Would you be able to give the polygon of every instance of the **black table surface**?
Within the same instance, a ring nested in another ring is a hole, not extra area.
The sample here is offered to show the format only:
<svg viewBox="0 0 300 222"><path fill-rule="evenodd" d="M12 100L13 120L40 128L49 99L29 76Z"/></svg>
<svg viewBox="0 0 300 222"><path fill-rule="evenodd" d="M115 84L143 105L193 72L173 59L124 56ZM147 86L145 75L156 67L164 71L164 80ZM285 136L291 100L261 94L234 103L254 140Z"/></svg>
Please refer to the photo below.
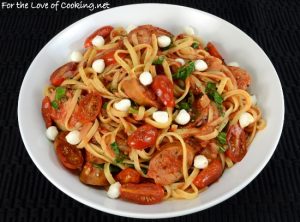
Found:
<svg viewBox="0 0 300 222"><path fill-rule="evenodd" d="M281 81L285 98L285 107L286 111L284 128L280 142L271 160L263 170L246 188L222 203L201 212L181 217L160 220L165 221L266 221L300 221L300 148L299 144L300 132L300 88L300 1L295 0L279 1L253 0L206 0L173 1L169 0L163 3L179 4L199 9L216 15L230 22L245 32L259 44L270 58L276 69ZM17 119L17 105L19 90L26 71L36 55L47 42L60 31L76 21L96 11L92 12L86 9L76 10L10 10L0 8L0 161L0 221L81 221L138 221L138 219L131 219L112 215L95 210L80 203L67 196L48 181L39 171L30 158L23 144L19 131ZM122 5L137 3L133 1L108 1L111 8Z"/></svg>

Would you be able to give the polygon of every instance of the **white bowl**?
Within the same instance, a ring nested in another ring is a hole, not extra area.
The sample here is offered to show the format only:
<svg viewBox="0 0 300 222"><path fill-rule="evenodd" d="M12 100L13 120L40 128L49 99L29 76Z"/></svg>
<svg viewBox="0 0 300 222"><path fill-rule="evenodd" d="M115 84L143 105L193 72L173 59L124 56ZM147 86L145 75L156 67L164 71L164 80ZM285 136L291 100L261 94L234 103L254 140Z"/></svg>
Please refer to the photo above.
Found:
<svg viewBox="0 0 300 222"><path fill-rule="evenodd" d="M227 22L213 15L197 10L180 6L161 4L139 4L114 8L93 14L73 24L58 34L41 50L32 63L27 72L20 91L18 107L18 117L21 134L26 148L31 158L44 176L63 192L80 202L99 210L116 215L139 218L163 218L179 216L197 212L220 203L238 192L254 179L267 163L275 150L281 134L284 118L284 100L280 81L272 64L264 52L252 39L239 29ZM243 160L232 168L226 171L219 181L211 186L197 198L192 200L168 200L156 205L146 206L138 205L120 200L113 200L108 198L105 192L82 184L77 177L62 167L55 154L52 143L48 141L45 135L45 128L40 110L42 98L43 87L49 83L49 77L53 70L66 62L71 52L82 48L84 39L97 28L109 24L115 26L126 26L130 24L152 24L177 33L181 32L183 27L189 25L195 29L197 34L207 41L214 41L227 62L236 61L252 74L253 80L251 91L257 96L259 105L262 109L267 126L263 131L258 133L247 154Z"/></svg>

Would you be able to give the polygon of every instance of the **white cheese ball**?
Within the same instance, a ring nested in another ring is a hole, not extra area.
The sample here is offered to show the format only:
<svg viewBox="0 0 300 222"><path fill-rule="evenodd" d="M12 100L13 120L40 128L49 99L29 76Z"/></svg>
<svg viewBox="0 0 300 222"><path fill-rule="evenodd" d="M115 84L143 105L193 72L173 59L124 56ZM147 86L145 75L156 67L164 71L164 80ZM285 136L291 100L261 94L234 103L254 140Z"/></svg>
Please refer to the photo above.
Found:
<svg viewBox="0 0 300 222"><path fill-rule="evenodd" d="M57 135L58 135L58 131L56 126L52 126L48 127L46 131L46 135L49 140L54 141Z"/></svg>
<svg viewBox="0 0 300 222"><path fill-rule="evenodd" d="M254 106L257 104L257 99L255 95L251 95L251 105Z"/></svg>
<svg viewBox="0 0 300 222"><path fill-rule="evenodd" d="M185 60L181 58L176 58L175 61L180 63L182 66L185 65Z"/></svg>
<svg viewBox="0 0 300 222"><path fill-rule="evenodd" d="M184 33L188 35L195 35L195 31L194 30L191 26L188 26L184 27Z"/></svg>
<svg viewBox="0 0 300 222"><path fill-rule="evenodd" d="M195 63L195 70L200 71L205 71L208 67L207 63L203 60L199 59L200 60L196 60Z"/></svg>
<svg viewBox="0 0 300 222"><path fill-rule="evenodd" d="M70 132L65 136L67 137L65 137L68 143L72 145L76 145L80 143L81 139L80 136L80 132L78 130L74 130Z"/></svg>
<svg viewBox="0 0 300 222"><path fill-rule="evenodd" d="M107 192L107 196L110 198L115 199L119 197L120 196L120 192L121 184L118 182L115 183L110 185L110 186Z"/></svg>
<svg viewBox="0 0 300 222"><path fill-rule="evenodd" d="M249 125L254 122L254 118L250 113L246 112L242 114L241 115L239 119L239 123L242 128L244 128L248 126Z"/></svg>
<svg viewBox="0 0 300 222"><path fill-rule="evenodd" d="M70 60L73 62L78 62L82 61L83 57L82 53L79 51L73 51L70 56Z"/></svg>
<svg viewBox="0 0 300 222"><path fill-rule="evenodd" d="M117 110L120 111L127 112L131 105L131 101L128 99L123 99L118 102L114 103L113 107Z"/></svg>
<svg viewBox="0 0 300 222"><path fill-rule="evenodd" d="M175 119L175 122L181 125L183 125L187 124L190 120L191 119L190 115L185 109L181 109Z"/></svg>
<svg viewBox="0 0 300 222"><path fill-rule="evenodd" d="M163 35L161 36L160 36L157 38L159 47L163 48L168 47L171 43L171 38L169 36Z"/></svg>
<svg viewBox="0 0 300 222"><path fill-rule="evenodd" d="M105 41L103 37L98 35L94 37L92 41L92 44L97 47L102 47L105 43Z"/></svg>
<svg viewBox="0 0 300 222"><path fill-rule="evenodd" d="M157 111L152 114L152 118L157 122L163 124L168 122L168 117L169 119L168 113L165 111Z"/></svg>
<svg viewBox="0 0 300 222"><path fill-rule="evenodd" d="M103 59L98 59L94 61L92 65L93 70L98 73L102 73L105 68L105 63Z"/></svg>
<svg viewBox="0 0 300 222"><path fill-rule="evenodd" d="M203 155L197 155L194 159L194 167L199 169L203 169L207 167L208 165L208 159Z"/></svg>
<svg viewBox="0 0 300 222"><path fill-rule="evenodd" d="M139 80L142 85L147 86L151 84L153 80L151 73L146 71L146 72L141 73L139 77Z"/></svg>
<svg viewBox="0 0 300 222"><path fill-rule="evenodd" d="M128 27L127 25L126 32L129 33L136 28L138 27L134 25L129 25Z"/></svg>
<svg viewBox="0 0 300 222"><path fill-rule="evenodd" d="M230 62L226 64L228 65L226 66L230 66L239 67L239 64L236 62Z"/></svg>

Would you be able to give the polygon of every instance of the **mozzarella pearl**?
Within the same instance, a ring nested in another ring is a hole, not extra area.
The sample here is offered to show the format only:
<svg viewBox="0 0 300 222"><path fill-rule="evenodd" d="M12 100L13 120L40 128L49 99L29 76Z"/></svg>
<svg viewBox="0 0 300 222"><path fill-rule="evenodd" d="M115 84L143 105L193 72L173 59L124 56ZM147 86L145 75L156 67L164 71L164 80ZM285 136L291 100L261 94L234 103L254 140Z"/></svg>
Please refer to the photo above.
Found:
<svg viewBox="0 0 300 222"><path fill-rule="evenodd" d="M57 135L58 135L58 131L56 127L57 126L51 126L49 127L48 127L46 131L46 135L49 140L54 141Z"/></svg>
<svg viewBox="0 0 300 222"><path fill-rule="evenodd" d="M242 114L241 115L239 119L239 123L242 128L246 127L252 123L254 122L254 118L253 117L250 113L246 112Z"/></svg>
<svg viewBox="0 0 300 222"><path fill-rule="evenodd" d="M257 104L257 99L255 95L251 95L251 105L254 106Z"/></svg>
<svg viewBox="0 0 300 222"><path fill-rule="evenodd" d="M161 35L163 36L160 36L157 38L159 47L163 48L168 47L171 43L171 38L165 35Z"/></svg>
<svg viewBox="0 0 300 222"><path fill-rule="evenodd" d="M185 63L184 59L180 58L176 58L175 61L180 63L182 66L186 64Z"/></svg>
<svg viewBox="0 0 300 222"><path fill-rule="evenodd" d="M195 35L195 32L193 28L189 26L185 26L187 27L184 27L184 30L185 34L190 35Z"/></svg>
<svg viewBox="0 0 300 222"><path fill-rule="evenodd" d="M128 27L127 25L126 32L129 33L136 28L138 27L134 25L129 25Z"/></svg>
<svg viewBox="0 0 300 222"><path fill-rule="evenodd" d="M92 67L94 70L94 71L98 73L102 73L105 67L105 63L103 59L98 59L94 61L92 65Z"/></svg>
<svg viewBox="0 0 300 222"><path fill-rule="evenodd" d="M190 120L191 118L189 113L184 109L182 109L178 114L175 119L175 122L181 125L183 125L187 124Z"/></svg>
<svg viewBox="0 0 300 222"><path fill-rule="evenodd" d="M239 64L236 62L230 62L226 64L228 65L226 66L230 66L239 67Z"/></svg>
<svg viewBox="0 0 300 222"><path fill-rule="evenodd" d="M70 60L73 62L78 62L82 61L83 57L82 53L78 51L73 51L70 56Z"/></svg>
<svg viewBox="0 0 300 222"><path fill-rule="evenodd" d="M120 192L121 184L118 182L115 183L110 185L110 186L107 192L107 196L110 198L115 199L119 197L120 196Z"/></svg>
<svg viewBox="0 0 300 222"><path fill-rule="evenodd" d="M78 145L76 144L80 143L81 139L80 136L80 132L78 130L74 130L70 132L65 136L67 137L65 137L68 143L72 145Z"/></svg>
<svg viewBox="0 0 300 222"><path fill-rule="evenodd" d="M152 118L157 122L163 124L168 122L168 117L169 119L168 113L165 111L157 111L152 114Z"/></svg>
<svg viewBox="0 0 300 222"><path fill-rule="evenodd" d="M127 112L131 105L131 101L128 99L123 99L118 102L114 103L114 105L113 105L116 110L120 111Z"/></svg>
<svg viewBox="0 0 300 222"><path fill-rule="evenodd" d="M205 71L208 67L207 63L203 60L196 60L195 63L195 69L198 71Z"/></svg>
<svg viewBox="0 0 300 222"><path fill-rule="evenodd" d="M105 43L105 41L103 37L98 35L97 36L93 38L92 43L94 46L99 47L103 46Z"/></svg>
<svg viewBox="0 0 300 222"><path fill-rule="evenodd" d="M150 72L144 72L142 73L141 73L139 77L139 81L140 81L142 85L147 86L151 84L153 80L152 76Z"/></svg>
<svg viewBox="0 0 300 222"><path fill-rule="evenodd" d="M208 159L203 155L197 155L194 159L194 167L199 169L203 169L207 167L208 165Z"/></svg>

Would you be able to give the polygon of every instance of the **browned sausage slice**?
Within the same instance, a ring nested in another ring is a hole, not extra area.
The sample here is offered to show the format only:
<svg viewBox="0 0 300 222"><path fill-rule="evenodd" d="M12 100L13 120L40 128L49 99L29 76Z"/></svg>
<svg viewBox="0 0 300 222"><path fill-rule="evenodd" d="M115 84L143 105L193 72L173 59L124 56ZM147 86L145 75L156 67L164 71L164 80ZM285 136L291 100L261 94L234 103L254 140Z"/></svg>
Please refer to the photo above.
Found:
<svg viewBox="0 0 300 222"><path fill-rule="evenodd" d="M167 185L175 182L182 178L183 174L182 173L182 162L183 156L182 151L182 147L180 142L172 142L174 143L169 143L161 147L162 150L160 151L151 159L147 175L151 178L154 179L155 183L162 185ZM194 156L194 152L193 148L186 144L187 150L188 169L192 165Z"/></svg>
<svg viewBox="0 0 300 222"><path fill-rule="evenodd" d="M123 83L123 89L126 95L135 102L139 104L139 105L150 106L159 107L159 104L157 100L156 102L156 97L152 91L141 85L137 79L133 78L132 79L126 80Z"/></svg>

